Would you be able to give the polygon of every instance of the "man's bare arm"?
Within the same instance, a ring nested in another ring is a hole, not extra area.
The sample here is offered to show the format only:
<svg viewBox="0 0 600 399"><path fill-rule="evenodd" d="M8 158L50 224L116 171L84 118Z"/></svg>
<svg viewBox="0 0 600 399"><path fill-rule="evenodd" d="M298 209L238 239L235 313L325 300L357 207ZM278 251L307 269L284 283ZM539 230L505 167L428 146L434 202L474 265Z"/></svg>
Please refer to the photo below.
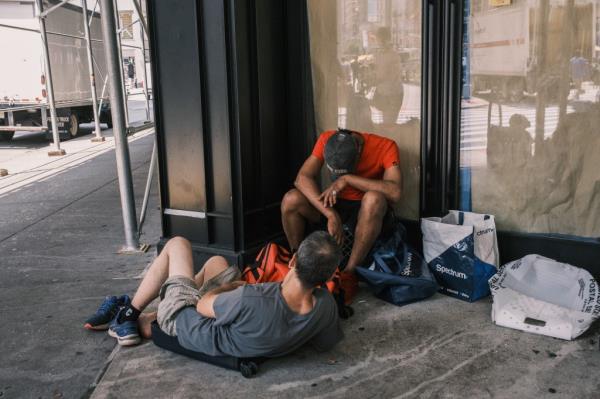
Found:
<svg viewBox="0 0 600 399"><path fill-rule="evenodd" d="M370 191L377 191L382 193L391 204L397 204L401 197L401 169L397 166L392 166L384 171L383 179L379 180L375 179L370 179L350 174L341 176L328 187L319 197L323 202L329 206L333 206L337 202L337 198L336 194L348 186L351 186L363 192Z"/></svg>
<svg viewBox="0 0 600 399"><path fill-rule="evenodd" d="M218 295L224 292L231 291L241 286L247 284L242 281L235 281L235 282L224 284L209 291L199 300L197 304L196 309L202 316L210 318L215 318L214 303Z"/></svg>
<svg viewBox="0 0 600 399"><path fill-rule="evenodd" d="M400 166L392 166L385 170L382 180L369 179L354 175L347 175L343 177L347 180L348 185L365 192L368 191L377 191L382 193L390 203L397 204L400 200L402 192L401 191L401 184L402 180Z"/></svg>
<svg viewBox="0 0 600 399"><path fill-rule="evenodd" d="M317 210L326 217L328 221L327 226L328 231L335 239L340 244L343 238L341 220L336 210L330 207L326 207L324 202L320 200L320 190L316 178L320 172L323 162L318 158L311 154L301 168L294 183L296 188L300 191Z"/></svg>
<svg viewBox="0 0 600 399"><path fill-rule="evenodd" d="M299 172L294 183L295 187L299 190L318 211L326 217L330 216L333 210L324 206L322 202L319 200L320 190L316 179L320 171L323 164L323 161L311 154L304 163Z"/></svg>

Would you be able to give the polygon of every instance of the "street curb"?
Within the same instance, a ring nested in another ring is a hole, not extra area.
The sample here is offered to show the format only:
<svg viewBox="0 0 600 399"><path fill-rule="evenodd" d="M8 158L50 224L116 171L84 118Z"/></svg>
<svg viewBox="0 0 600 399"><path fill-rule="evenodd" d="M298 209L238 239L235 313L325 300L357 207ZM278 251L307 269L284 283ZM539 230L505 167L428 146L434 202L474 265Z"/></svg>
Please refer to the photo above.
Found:
<svg viewBox="0 0 600 399"><path fill-rule="evenodd" d="M86 391L82 396L82 398L89 399L93 394L96 388L101 381L121 347L118 343L115 342L115 347L112 351L96 376L94 380L90 385Z"/></svg>

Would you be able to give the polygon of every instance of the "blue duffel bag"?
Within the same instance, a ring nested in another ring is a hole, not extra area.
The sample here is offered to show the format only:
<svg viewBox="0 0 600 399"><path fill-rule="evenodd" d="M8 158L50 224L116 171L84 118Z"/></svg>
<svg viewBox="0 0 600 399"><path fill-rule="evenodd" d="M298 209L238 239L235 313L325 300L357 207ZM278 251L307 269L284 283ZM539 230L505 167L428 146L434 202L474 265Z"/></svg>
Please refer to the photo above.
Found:
<svg viewBox="0 0 600 399"><path fill-rule="evenodd" d="M375 296L387 302L400 306L430 297L438 291L438 285L424 260L416 251L403 241L401 230L397 229L392 236L383 242L377 242L367 259L367 263L362 267L356 269L358 276L369 285Z"/></svg>

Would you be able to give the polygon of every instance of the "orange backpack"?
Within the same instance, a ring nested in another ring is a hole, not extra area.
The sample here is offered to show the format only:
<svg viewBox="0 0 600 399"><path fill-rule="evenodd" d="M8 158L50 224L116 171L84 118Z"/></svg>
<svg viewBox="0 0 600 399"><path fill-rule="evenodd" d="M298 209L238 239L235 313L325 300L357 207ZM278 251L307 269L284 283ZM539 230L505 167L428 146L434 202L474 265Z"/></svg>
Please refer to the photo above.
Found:
<svg viewBox="0 0 600 399"><path fill-rule="evenodd" d="M275 243L271 242L261 249L256 258L255 262L245 267L242 273L242 279L249 284L253 284L271 282L281 282L290 270L289 265L292 255L287 249ZM344 303L344 291L340 285L340 272L337 268L333 277L325 284L327 289L333 296L338 306L338 312L341 318L345 319L349 317L353 314L353 310Z"/></svg>
<svg viewBox="0 0 600 399"><path fill-rule="evenodd" d="M257 255L255 262L245 267L242 273L242 279L248 283L253 284L269 282L281 282L290 270L288 265L292 257L290 252L286 249L274 243L268 243Z"/></svg>

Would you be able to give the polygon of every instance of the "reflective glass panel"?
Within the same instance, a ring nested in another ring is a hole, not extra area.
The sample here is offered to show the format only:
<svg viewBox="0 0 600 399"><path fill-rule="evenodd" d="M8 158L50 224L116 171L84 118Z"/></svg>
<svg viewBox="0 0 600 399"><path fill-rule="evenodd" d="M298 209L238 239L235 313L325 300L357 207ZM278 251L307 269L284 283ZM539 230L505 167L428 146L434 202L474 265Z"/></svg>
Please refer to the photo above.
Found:
<svg viewBox="0 0 600 399"><path fill-rule="evenodd" d="M514 0L510 1L466 0L463 66L463 86L461 128L461 209L495 214L500 229L523 232L564 234L587 237L600 237L600 16L600 0Z"/></svg>
<svg viewBox="0 0 600 399"><path fill-rule="evenodd" d="M374 133L394 139L399 146L403 179L403 199L396 212L401 216L414 219L418 218L420 166L421 30L421 0L308 0L313 85L317 132L342 127L358 131Z"/></svg>

